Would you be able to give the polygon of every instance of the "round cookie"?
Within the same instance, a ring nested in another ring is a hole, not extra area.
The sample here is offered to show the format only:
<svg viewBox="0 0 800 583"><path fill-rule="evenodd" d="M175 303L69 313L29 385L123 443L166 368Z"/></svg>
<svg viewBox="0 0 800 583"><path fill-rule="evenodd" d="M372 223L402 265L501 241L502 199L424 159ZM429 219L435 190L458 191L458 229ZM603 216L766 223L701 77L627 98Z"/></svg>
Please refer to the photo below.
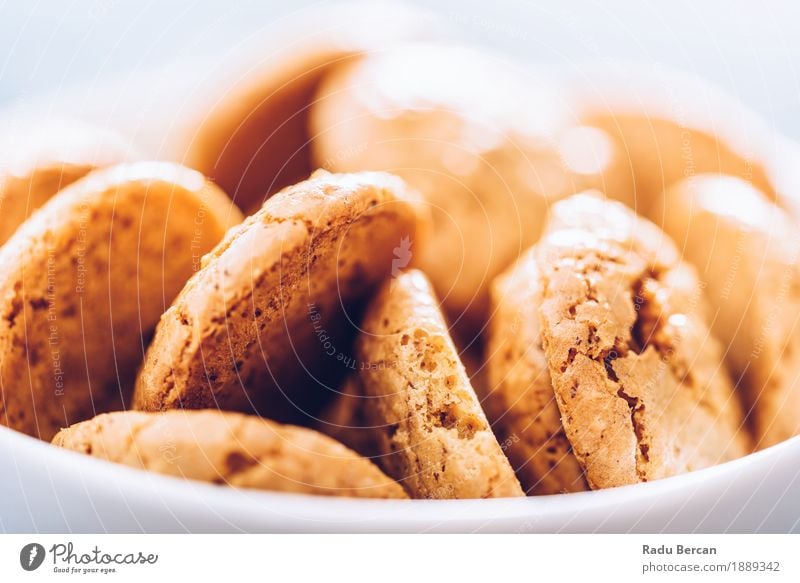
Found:
<svg viewBox="0 0 800 583"><path fill-rule="evenodd" d="M722 347L710 333L704 297L694 269L680 261L675 245L654 225L638 217L624 205L584 193L555 204L547 233L526 260L536 262L541 279L541 339L566 434L592 488L604 488L657 479L720 463L749 453L750 445L742 414L724 365Z"/></svg>
<svg viewBox="0 0 800 583"><path fill-rule="evenodd" d="M292 420L317 412L350 367L349 348L363 299L385 278L410 262L417 250L419 231L426 225L427 215L400 179L384 173L330 174L321 170L306 181L286 189L270 198L260 210L232 232L207 256L203 268L194 275L161 320L138 379L135 398L136 407L147 410L178 408L218 408L260 412L271 419Z"/></svg>
<svg viewBox="0 0 800 583"><path fill-rule="evenodd" d="M495 280L491 290L492 314L486 336L487 383L480 395L488 417L527 494L550 494L587 490L588 486L581 466L575 456L563 428L542 344L539 310L542 299L542 282L535 261L522 259Z"/></svg>
<svg viewBox="0 0 800 583"><path fill-rule="evenodd" d="M174 147L176 159L206 174L230 194L236 203L248 213L257 211L266 197L309 176L318 167L311 159L308 126L309 113L316 89L327 74L362 53L381 49L403 39L431 33L442 34L440 23L434 28L428 13L408 6L365 2L350 2L329 7L318 5L283 19L278 30L272 31L266 44L261 39L238 46L223 60L216 73L192 91L199 97L181 112L179 139ZM247 55L241 59L234 58L236 53ZM369 170L374 168L364 167L353 171Z"/></svg>
<svg viewBox="0 0 800 583"><path fill-rule="evenodd" d="M751 112L713 86L676 73L652 70L600 66L577 79L570 99L582 123L599 129L611 136L633 174L635 186L635 200L624 202L660 226L671 207L661 196L662 192L676 182L701 173L720 173L735 176L752 182L772 201L784 205L783 197L776 191L769 160L775 156L775 133ZM609 197L618 198L614 193L606 192Z"/></svg>
<svg viewBox="0 0 800 583"><path fill-rule="evenodd" d="M53 443L61 447L113 462L166 475L239 487L318 495L375 498L407 498L402 488L386 476L372 463L334 440L307 428L279 424L256 417L213 410L149 413L130 411L104 414L64 429L55 436Z"/></svg>
<svg viewBox="0 0 800 583"><path fill-rule="evenodd" d="M453 343L429 282L421 272L412 269L387 282L370 303L362 323L362 332L355 343L366 418L372 423L375 442L381 455L377 460L389 476L401 482L412 498L478 498L523 496L520 485L486 418Z"/></svg>
<svg viewBox="0 0 800 583"><path fill-rule="evenodd" d="M135 375L158 318L200 263L200 257L219 241L229 226L241 220L241 215L224 194L196 172L170 163L143 162L97 170L58 193L17 230L0 250L0 387L0 423L22 432L49 440L59 428L92 417L96 412L119 408L130 396Z"/></svg>
<svg viewBox="0 0 800 583"><path fill-rule="evenodd" d="M133 148L116 134L80 121L66 118L49 118L44 121L6 121L0 130L0 245L4 243L28 217L58 191L84 176L93 169L131 160L134 156Z"/></svg>
<svg viewBox="0 0 800 583"><path fill-rule="evenodd" d="M432 209L435 229L431 244L422 256L420 266L430 278L456 328L471 335L484 324L488 302L488 288L493 278L539 237L551 201L591 186L618 193L634 191L628 168L616 164L621 159L611 140L598 129L576 128L571 112L552 82L502 57L458 46L415 44L372 54L340 68L325 77L317 93L310 117L313 158L317 165L335 171L384 170L396 173L421 192Z"/></svg>
<svg viewBox="0 0 800 583"><path fill-rule="evenodd" d="M800 238L797 225L784 210L773 204L751 184L737 178L710 174L697 176L676 184L663 194L671 209L665 218L664 229L674 239L684 258L696 267L712 307L713 333L727 346L726 357L742 394L751 417L757 443L762 447L778 443L800 432L800 338L796 330L800 316Z"/></svg>

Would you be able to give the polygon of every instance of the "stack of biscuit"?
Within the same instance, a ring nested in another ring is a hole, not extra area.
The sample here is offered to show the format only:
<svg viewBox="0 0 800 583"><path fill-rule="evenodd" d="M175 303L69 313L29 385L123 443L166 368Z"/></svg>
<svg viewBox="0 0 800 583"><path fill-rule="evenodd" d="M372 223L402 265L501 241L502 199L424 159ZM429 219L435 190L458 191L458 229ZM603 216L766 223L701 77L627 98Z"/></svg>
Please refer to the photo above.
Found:
<svg viewBox="0 0 800 583"><path fill-rule="evenodd" d="M462 47L413 42L377 52L309 52L307 70L315 72L302 91L288 91L284 74L263 75L219 104L177 157L197 169L166 161L140 161L122 137L78 124L46 137L19 126L13 131L39 137L0 166L0 423L75 452L167 475L234 487L349 497L455 499L554 494L637 484L713 466L800 433L798 317L800 313L800 247L795 219L777 203L782 195L761 171L743 179L733 147L697 129L703 149L728 156L700 155L696 175L685 178L675 120L659 119L656 125L620 109L619 120L570 105L556 85L505 58ZM279 126L316 172L273 193L273 186L300 172L274 159L244 177L243 161L263 159L259 145L271 140ZM303 112L302 122L281 125L286 111ZM242 124L255 106L263 123ZM289 69L305 71L300 56ZM225 192L203 173L219 177Z"/></svg>

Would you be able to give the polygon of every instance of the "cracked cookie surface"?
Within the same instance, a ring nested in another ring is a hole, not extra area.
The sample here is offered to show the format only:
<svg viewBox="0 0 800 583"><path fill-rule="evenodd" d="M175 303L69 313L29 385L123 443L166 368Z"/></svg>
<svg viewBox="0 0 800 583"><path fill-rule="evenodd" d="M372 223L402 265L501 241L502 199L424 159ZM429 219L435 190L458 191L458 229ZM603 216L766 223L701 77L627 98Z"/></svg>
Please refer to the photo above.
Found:
<svg viewBox="0 0 800 583"><path fill-rule="evenodd" d="M346 360L361 300L399 265L406 265L412 258L427 217L401 179L384 173L331 174L320 170L308 180L288 188L270 198L263 207L234 230L204 259L203 267L191 279L162 318L137 381L134 406L148 411L175 408L220 408L259 412L278 421L308 420L321 407L348 368ZM402 242L409 244L405 256Z"/></svg>
<svg viewBox="0 0 800 583"><path fill-rule="evenodd" d="M551 222L544 237L531 254L542 274L541 322L543 346L566 433L592 487L604 488L657 479L727 461L749 452L749 438L743 426L742 412L722 360L722 347L709 333L704 298L694 269L680 261L673 243L653 224L639 218L623 206L589 194L580 194L554 205Z"/></svg>
<svg viewBox="0 0 800 583"><path fill-rule="evenodd" d="M364 319L356 350L367 418L371 423L380 455L377 460L388 474L403 484L412 498L478 498L523 496L522 491L510 465L489 425L451 338L429 282L421 272L412 270L386 283L369 305Z"/></svg>
<svg viewBox="0 0 800 583"><path fill-rule="evenodd" d="M55 445L102 459L157 473L237 487L332 496L386 498L407 498L403 489L371 462L330 438L307 428L283 425L253 416L209 410L150 413L133 411L104 414L62 430L52 439Z"/></svg>

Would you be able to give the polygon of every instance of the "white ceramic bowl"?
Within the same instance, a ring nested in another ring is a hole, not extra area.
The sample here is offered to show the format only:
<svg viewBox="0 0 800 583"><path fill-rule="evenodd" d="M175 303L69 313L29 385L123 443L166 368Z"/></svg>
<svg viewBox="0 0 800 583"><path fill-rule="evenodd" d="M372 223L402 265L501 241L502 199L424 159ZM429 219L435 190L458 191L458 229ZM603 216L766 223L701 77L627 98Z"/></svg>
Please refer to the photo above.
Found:
<svg viewBox="0 0 800 583"><path fill-rule="evenodd" d="M364 500L292 495L231 488L161 476L110 463L59 449L6 428L0 428L0 530L11 532L475 532L800 532L800 437L743 458L711 468L645 484L593 492L515 499L445 501L434 500L404 501Z"/></svg>

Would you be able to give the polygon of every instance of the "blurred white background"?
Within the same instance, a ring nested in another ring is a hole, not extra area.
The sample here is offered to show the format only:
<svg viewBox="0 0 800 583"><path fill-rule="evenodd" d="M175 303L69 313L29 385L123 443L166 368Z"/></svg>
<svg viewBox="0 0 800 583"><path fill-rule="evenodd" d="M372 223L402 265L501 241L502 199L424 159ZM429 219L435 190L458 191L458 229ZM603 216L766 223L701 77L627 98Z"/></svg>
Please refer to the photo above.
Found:
<svg viewBox="0 0 800 583"><path fill-rule="evenodd" d="M491 45L532 61L573 69L593 60L623 60L672 68L710 80L760 113L771 126L792 137L800 138L800 35L796 34L800 15L800 3L791 1L737 0L671 1L571 0L549 1L496 0L432 0L413 2L439 13L442 22L455 27L463 38ZM149 71L167 62L216 56L248 37L268 34L280 27L282 18L299 9L332 2L229 0L218 1L148 0L7 0L0 4L0 105L19 103L44 92L133 73Z"/></svg>

